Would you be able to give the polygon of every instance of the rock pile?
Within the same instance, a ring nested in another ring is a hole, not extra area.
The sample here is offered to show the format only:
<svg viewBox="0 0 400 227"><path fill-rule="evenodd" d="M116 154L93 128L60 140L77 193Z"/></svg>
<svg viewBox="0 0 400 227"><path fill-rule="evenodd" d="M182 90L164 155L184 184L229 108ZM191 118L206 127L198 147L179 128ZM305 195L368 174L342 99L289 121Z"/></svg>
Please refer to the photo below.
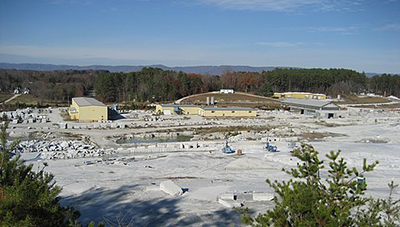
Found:
<svg viewBox="0 0 400 227"><path fill-rule="evenodd" d="M27 108L25 109L18 109L15 111L2 112L1 111L0 116L3 116L4 113L10 121L14 124L25 123L25 124L38 123L45 123L50 122L48 116L42 114L47 113L51 113L51 109L41 109L37 110L35 109Z"/></svg>
<svg viewBox="0 0 400 227"><path fill-rule="evenodd" d="M41 153L40 157L43 159L69 159L73 158L94 157L100 157L106 155L110 155L116 152L111 149L98 149L94 146L86 144L84 142L76 140L60 141L48 141L30 140L21 142L14 150L15 153L26 153L39 152Z"/></svg>

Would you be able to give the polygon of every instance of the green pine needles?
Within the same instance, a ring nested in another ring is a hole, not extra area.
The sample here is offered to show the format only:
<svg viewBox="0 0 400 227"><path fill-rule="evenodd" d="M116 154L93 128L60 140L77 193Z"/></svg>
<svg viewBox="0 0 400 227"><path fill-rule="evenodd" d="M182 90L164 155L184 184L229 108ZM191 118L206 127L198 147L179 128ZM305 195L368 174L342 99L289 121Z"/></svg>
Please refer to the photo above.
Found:
<svg viewBox="0 0 400 227"><path fill-rule="evenodd" d="M266 181L275 191L277 195L274 199L275 207L264 214L260 214L255 217L250 216L248 208L242 211L242 222L248 225L258 227L272 226L279 227L311 227L315 226L336 227L367 227L399 226L399 200L394 201L392 197L393 190L398 186L393 183L389 184L390 192L389 199L385 200L379 199L367 198L364 194L367 188L364 174L373 171L378 162L368 164L365 160L361 171L356 168L349 168L345 160L339 157L340 151L336 152L332 151L327 156L329 163L328 176L326 180L321 179L320 171L325 168L324 161L320 160L318 156L318 152L310 145L303 144L301 149L296 150L293 155L302 161L297 167L290 170L282 170L294 177L292 180L279 182Z"/></svg>
<svg viewBox="0 0 400 227"><path fill-rule="evenodd" d="M55 185L54 175L43 171L48 164L44 163L42 168L35 171L32 170L33 164L26 165L19 155L11 156L11 152L18 144L20 140L16 140L10 144L7 144L6 135L7 121L3 121L1 126L0 137L1 142L0 153L0 227L22 226L27 227L81 227L77 220L80 214L72 208L68 207L62 207L59 202L60 200L59 193L61 192L61 188ZM94 222L88 226L95 227Z"/></svg>

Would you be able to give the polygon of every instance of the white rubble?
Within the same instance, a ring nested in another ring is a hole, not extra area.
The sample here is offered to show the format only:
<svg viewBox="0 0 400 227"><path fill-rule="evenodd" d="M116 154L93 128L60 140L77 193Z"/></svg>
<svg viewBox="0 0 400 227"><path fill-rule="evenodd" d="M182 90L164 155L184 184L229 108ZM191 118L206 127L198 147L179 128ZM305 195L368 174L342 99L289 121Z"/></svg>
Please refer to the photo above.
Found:
<svg viewBox="0 0 400 227"><path fill-rule="evenodd" d="M67 159L89 157L100 157L106 155L110 155L116 152L112 149L99 149L92 145L87 144L81 141L76 140L60 141L34 140L27 140L19 143L17 147L12 152L19 153L26 153L39 152L42 159Z"/></svg>

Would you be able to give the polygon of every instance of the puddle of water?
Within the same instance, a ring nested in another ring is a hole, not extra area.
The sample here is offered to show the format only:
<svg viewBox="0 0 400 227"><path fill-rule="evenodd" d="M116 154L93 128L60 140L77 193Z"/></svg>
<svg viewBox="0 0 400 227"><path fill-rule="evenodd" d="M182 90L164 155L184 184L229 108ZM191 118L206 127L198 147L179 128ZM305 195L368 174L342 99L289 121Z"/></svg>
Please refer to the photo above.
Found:
<svg viewBox="0 0 400 227"><path fill-rule="evenodd" d="M190 141L193 136L178 135L180 136L169 138L158 137L152 138L136 138L130 139L122 138L117 140L116 143L120 144L131 143L158 143L177 142L183 142Z"/></svg>

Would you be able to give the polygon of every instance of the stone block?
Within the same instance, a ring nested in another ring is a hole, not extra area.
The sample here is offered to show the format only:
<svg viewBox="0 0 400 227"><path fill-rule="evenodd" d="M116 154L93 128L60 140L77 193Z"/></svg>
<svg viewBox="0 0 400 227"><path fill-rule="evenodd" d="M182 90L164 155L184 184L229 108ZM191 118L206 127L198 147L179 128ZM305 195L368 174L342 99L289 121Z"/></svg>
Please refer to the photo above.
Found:
<svg viewBox="0 0 400 227"><path fill-rule="evenodd" d="M274 195L267 193L253 193L253 200L256 201L271 201L274 197Z"/></svg>
<svg viewBox="0 0 400 227"><path fill-rule="evenodd" d="M183 190L179 187L173 182L171 180L167 180L160 183L160 190L161 190L166 193L172 196L176 196L181 195L183 194Z"/></svg>

